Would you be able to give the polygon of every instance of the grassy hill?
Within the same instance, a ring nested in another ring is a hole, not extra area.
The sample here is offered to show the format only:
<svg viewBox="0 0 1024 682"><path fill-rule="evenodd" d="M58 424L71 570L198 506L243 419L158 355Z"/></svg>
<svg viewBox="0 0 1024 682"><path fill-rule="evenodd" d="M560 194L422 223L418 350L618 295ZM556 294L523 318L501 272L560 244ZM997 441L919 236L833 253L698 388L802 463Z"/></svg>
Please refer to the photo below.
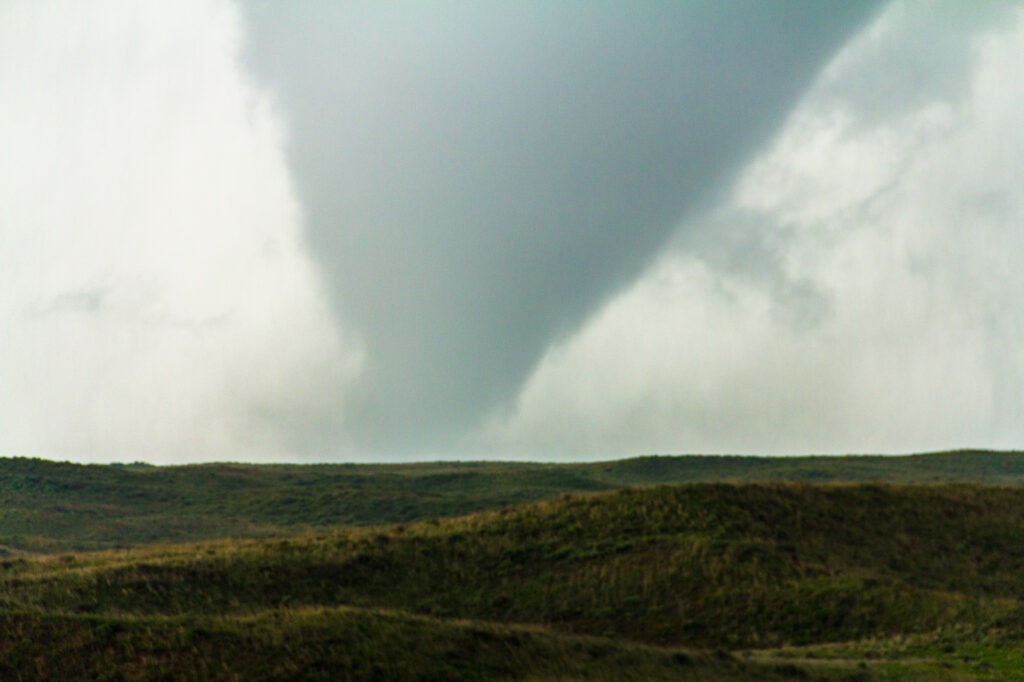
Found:
<svg viewBox="0 0 1024 682"><path fill-rule="evenodd" d="M785 667L738 661L734 658L570 636L529 628L438 621L400 614L351 609L316 609L274 612L239 618L153 618L16 615L0 616L0 627L8 635L9 646L0 645L0 678L9 679L90 679L384 680L575 679L598 680L680 680L787 679Z"/></svg>
<svg viewBox="0 0 1024 682"><path fill-rule="evenodd" d="M177 618L118 616L91 617L45 614L0 614L0 630L7 636L0 644L0 679L22 680L83 679L205 680L421 680L532 680L536 682L578 680L619 681L689 680L699 682L851 679L840 671L826 669L810 674L791 663L745 660L725 653L683 651L596 638L567 635L542 628L422 618L401 613L348 608L282 609L241 617L190 616Z"/></svg>
<svg viewBox="0 0 1024 682"><path fill-rule="evenodd" d="M0 553L15 551L49 552L124 547L157 542L182 542L231 537L277 537L344 526L383 525L457 516L524 502L551 499L565 493L608 491L630 486L719 481L888 482L910 484L970 482L991 485L1020 486L1024 481L1024 453L964 451L907 456L786 457L654 456L608 462L577 464L551 464L494 462L375 465L276 465L216 464L158 467L143 465L81 465L20 458L0 458Z"/></svg>
<svg viewBox="0 0 1024 682"><path fill-rule="evenodd" d="M297 668L325 678L432 679L1022 679L1024 620L1024 489L955 485L916 486L771 484L691 484L572 496L456 518L381 528L356 528L277 539L253 539L40 557L10 556L0 562L0 628L8 633L0 677L62 677L63 665L147 678L199 676L246 679L290 679Z"/></svg>
<svg viewBox="0 0 1024 682"><path fill-rule="evenodd" d="M587 464L445 463L382 465L80 465L25 459L0 459L0 679L95 679L670 680L1024 680L1024 453L952 452L900 457L649 457Z"/></svg>

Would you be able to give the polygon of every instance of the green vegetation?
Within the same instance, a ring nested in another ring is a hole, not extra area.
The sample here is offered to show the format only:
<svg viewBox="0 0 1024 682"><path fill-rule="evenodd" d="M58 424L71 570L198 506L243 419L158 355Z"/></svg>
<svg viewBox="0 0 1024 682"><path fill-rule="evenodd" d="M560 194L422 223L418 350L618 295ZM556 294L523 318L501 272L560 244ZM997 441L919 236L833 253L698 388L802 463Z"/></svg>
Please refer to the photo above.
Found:
<svg viewBox="0 0 1024 682"><path fill-rule="evenodd" d="M16 550L47 552L125 547L160 542L181 542L234 537L278 537L345 526L387 525L463 515L525 502L552 499L562 494L614 490L630 486L720 481L882 482L912 484L971 482L980 484L1020 486L1024 481L1024 453L953 452L910 456L785 457L644 457L620 461L578 464L550 464L493 462L374 465L268 465L222 464L158 467L143 464L87 466L34 459L0 458L0 553Z"/></svg>
<svg viewBox="0 0 1024 682"><path fill-rule="evenodd" d="M279 610L243 617L94 617L26 614L0 615L0 629L6 636L0 646L0 679L117 679L342 680L608 680L685 680L714 682L720 680L787 680L800 668L789 661L769 662L744 661L727 654L679 651L595 638L570 636L542 629L426 619L405 614L343 608L300 610ZM827 673L809 679L841 679Z"/></svg>
<svg viewBox="0 0 1024 682"><path fill-rule="evenodd" d="M0 561L0 648L0 678L61 678L73 669L136 678L293 679L299 670L310 679L840 679L1024 679L1019 660L1024 651L1024 488L941 485L690 484L571 496L458 518L379 528L353 528L274 539L245 539L38 557L14 554Z"/></svg>
<svg viewBox="0 0 1024 682"><path fill-rule="evenodd" d="M263 466L229 464L165 467L142 465L84 466L23 459L0 459L0 680L75 679L688 680L1024 680L1024 455L1016 453L944 453L909 457L761 458L739 457L657 457L574 465L491 463L462 464Z"/></svg>

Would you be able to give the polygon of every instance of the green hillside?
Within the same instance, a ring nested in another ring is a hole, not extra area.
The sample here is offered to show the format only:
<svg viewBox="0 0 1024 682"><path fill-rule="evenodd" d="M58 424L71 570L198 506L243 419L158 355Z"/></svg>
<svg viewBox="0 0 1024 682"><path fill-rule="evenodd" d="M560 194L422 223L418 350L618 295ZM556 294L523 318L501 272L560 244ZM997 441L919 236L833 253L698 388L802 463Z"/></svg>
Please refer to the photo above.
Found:
<svg viewBox="0 0 1024 682"><path fill-rule="evenodd" d="M965 451L908 456L784 457L664 456L581 464L551 464L491 462L376 465L275 465L219 464L159 467L144 465L81 465L20 458L0 458L0 552L19 550L38 552L124 547L157 542L183 542L230 537L277 537L344 526L383 525L457 516L529 501L552 499L564 493L594 492L669 483L724 481L886 482L911 484L964 482L1018 486L1024 482L1024 453Z"/></svg>
<svg viewBox="0 0 1024 682"><path fill-rule="evenodd" d="M1024 679L1020 663L1024 654L1024 489L955 485L919 486L768 484L689 484L568 497L454 519L385 528L352 529L273 540L243 540L42 557L12 556L0 562L0 612L9 635L1 660L14 680L37 664L97 666L108 660L126 677L187 676L186 670L201 670L201 676L246 679L289 679L289 664L315 671L343 670L353 678L420 679L676 679ZM60 677L60 667L28 675Z"/></svg>
<svg viewBox="0 0 1024 682"><path fill-rule="evenodd" d="M346 608L281 609L240 617L189 616L185 617L85 616L42 614L0 614L0 629L6 636L0 643L0 680L138 679L151 680L337 680L454 681L464 680L607 681L631 680L636 682L682 680L700 682L851 679L826 668L811 675L790 663L744 660L727 654L676 650L614 641L609 639L566 635L541 628L423 618L402 613Z"/></svg>

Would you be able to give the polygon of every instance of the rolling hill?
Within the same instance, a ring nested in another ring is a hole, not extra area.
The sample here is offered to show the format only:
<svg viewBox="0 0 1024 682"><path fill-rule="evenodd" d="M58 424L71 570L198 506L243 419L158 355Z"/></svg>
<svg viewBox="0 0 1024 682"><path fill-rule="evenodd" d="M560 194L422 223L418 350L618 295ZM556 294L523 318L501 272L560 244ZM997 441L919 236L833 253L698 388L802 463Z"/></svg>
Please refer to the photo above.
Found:
<svg viewBox="0 0 1024 682"><path fill-rule="evenodd" d="M961 451L907 456L782 457L654 456L607 462L568 464L487 462L374 465L334 464L296 465L209 464L181 466L117 465L82 465L21 458L0 458L0 551L51 552L136 546L150 543L181 542L233 537L278 537L345 526L387 525L463 515L525 502L552 499L566 493L597 492L637 486L701 482L882 482L908 484L967 483L1015 486L1024 485L1024 452Z"/></svg>
<svg viewBox="0 0 1024 682"><path fill-rule="evenodd" d="M456 518L373 528L350 528L271 539L245 539L42 556L15 555L0 561L0 614L7 636L0 671L15 679L59 677L64 665L135 678L291 679L300 668L311 679L773 679L1022 679L1024 620L1024 489L959 484L916 486L877 484L718 483L669 485L569 496Z"/></svg>

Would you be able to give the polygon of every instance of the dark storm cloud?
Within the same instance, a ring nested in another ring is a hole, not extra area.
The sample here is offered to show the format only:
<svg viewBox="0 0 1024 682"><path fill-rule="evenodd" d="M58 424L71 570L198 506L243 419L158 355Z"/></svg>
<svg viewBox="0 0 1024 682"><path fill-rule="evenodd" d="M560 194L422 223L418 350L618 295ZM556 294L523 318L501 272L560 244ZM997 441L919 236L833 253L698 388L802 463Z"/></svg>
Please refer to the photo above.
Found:
<svg viewBox="0 0 1024 682"><path fill-rule="evenodd" d="M706 204L778 125L825 61L876 9L878 2L746 2L693 2L323 3L249 4L249 62L277 91L289 128L291 164L307 216L308 241L322 268L340 319L359 330L366 344L368 366L348 419L361 447L383 451L442 448L515 391L552 339L572 332L588 313L642 270L684 215Z"/></svg>

